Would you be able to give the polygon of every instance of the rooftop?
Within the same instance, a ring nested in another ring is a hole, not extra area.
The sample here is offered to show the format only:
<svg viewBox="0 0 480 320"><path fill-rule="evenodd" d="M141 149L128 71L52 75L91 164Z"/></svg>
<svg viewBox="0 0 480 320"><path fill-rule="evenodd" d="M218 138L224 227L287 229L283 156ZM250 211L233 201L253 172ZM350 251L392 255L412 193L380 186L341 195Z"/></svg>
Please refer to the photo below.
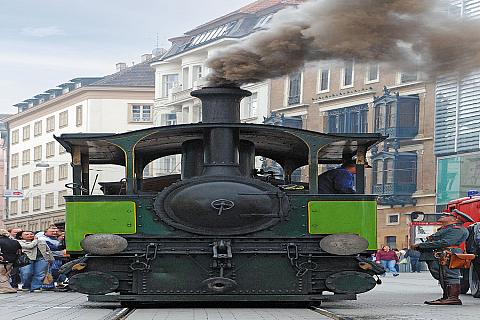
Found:
<svg viewBox="0 0 480 320"><path fill-rule="evenodd" d="M38 94L33 97L13 105L18 108L18 112L22 112L30 108L41 104L62 95L82 87L149 87L153 88L155 84L155 71L150 67L151 59L119 71L113 74L102 77L81 77L72 79L65 83L60 84L55 88L47 90L43 93Z"/></svg>
<svg viewBox="0 0 480 320"><path fill-rule="evenodd" d="M154 61L160 61L201 46L218 40L222 38L241 38L261 29L270 22L273 14L289 6L294 6L302 3L306 0L258 0L237 10L210 21L186 32L181 36L169 39L172 44L170 48L165 54Z"/></svg>

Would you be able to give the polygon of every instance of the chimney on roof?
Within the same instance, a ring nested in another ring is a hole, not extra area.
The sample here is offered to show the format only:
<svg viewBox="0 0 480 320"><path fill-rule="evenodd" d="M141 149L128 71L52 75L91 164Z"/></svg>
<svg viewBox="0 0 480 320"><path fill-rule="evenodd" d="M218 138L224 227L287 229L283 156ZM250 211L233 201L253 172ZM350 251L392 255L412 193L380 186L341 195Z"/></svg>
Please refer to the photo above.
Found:
<svg viewBox="0 0 480 320"><path fill-rule="evenodd" d="M141 62L144 62L151 59L152 58L152 54L148 53L141 55Z"/></svg>
<svg viewBox="0 0 480 320"><path fill-rule="evenodd" d="M120 62L116 64L116 68L117 72L123 70L127 68L127 67L126 63L122 62Z"/></svg>

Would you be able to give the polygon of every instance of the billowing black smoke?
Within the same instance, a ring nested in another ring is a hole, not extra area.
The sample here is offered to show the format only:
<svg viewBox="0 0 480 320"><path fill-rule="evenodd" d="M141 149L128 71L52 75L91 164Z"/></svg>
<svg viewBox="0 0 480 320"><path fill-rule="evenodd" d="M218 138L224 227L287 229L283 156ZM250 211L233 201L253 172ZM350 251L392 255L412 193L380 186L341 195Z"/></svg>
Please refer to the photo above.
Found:
<svg viewBox="0 0 480 320"><path fill-rule="evenodd" d="M268 30L257 32L240 43L222 50L208 61L208 65L213 71L209 78L211 86L238 85L257 82L286 75L303 67L307 62L323 60L347 60L354 59L358 62L379 62L404 71L421 71L431 77L447 72L456 71L467 71L480 65L480 21L470 20L463 20L454 15L448 15L448 0L311 0L296 8L285 9L275 16Z"/></svg>

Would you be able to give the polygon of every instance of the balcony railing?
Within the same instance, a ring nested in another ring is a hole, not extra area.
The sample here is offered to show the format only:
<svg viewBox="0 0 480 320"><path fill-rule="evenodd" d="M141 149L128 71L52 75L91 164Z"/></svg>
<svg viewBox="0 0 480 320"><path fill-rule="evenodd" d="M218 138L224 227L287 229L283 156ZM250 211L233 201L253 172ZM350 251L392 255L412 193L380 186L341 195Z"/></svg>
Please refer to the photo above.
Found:
<svg viewBox="0 0 480 320"><path fill-rule="evenodd" d="M296 95L298 96L289 96L288 99L288 105L295 105L300 103L300 95Z"/></svg>

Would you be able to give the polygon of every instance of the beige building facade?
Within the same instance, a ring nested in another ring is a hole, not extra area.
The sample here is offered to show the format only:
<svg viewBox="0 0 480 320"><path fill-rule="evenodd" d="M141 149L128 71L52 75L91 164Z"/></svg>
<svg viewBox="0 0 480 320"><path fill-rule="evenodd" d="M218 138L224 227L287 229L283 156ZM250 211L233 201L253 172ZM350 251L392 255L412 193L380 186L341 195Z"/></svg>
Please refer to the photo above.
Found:
<svg viewBox="0 0 480 320"><path fill-rule="evenodd" d="M379 194L378 219L378 245L387 244L396 248L406 248L410 241L410 212L417 211L435 214L435 157L433 153L433 143L435 92L434 85L420 80L420 75L415 73L402 73L377 64L365 65L352 62L342 62L320 63L308 66L303 70L287 77L271 80L271 111L302 120L302 125L304 129L329 133L353 133L380 132L389 137L369 154L369 163L374 167L366 170L366 193Z"/></svg>
<svg viewBox="0 0 480 320"><path fill-rule="evenodd" d="M16 105L19 109L18 113L7 118L8 134L7 152L8 157L6 178L9 190L19 190L23 196L7 198L4 222L6 227L18 227L28 230L38 231L43 230L51 224L64 222L65 205L64 196L73 194L67 185L72 179L71 155L54 139L64 133L118 133L147 128L153 126L154 72L149 66L149 62L145 62L129 68L122 68L115 74L101 78L77 78L33 98ZM90 178L93 182L98 175L98 181L118 181L125 177L124 169L119 166L97 167L91 165ZM93 194L103 194L97 184Z"/></svg>

